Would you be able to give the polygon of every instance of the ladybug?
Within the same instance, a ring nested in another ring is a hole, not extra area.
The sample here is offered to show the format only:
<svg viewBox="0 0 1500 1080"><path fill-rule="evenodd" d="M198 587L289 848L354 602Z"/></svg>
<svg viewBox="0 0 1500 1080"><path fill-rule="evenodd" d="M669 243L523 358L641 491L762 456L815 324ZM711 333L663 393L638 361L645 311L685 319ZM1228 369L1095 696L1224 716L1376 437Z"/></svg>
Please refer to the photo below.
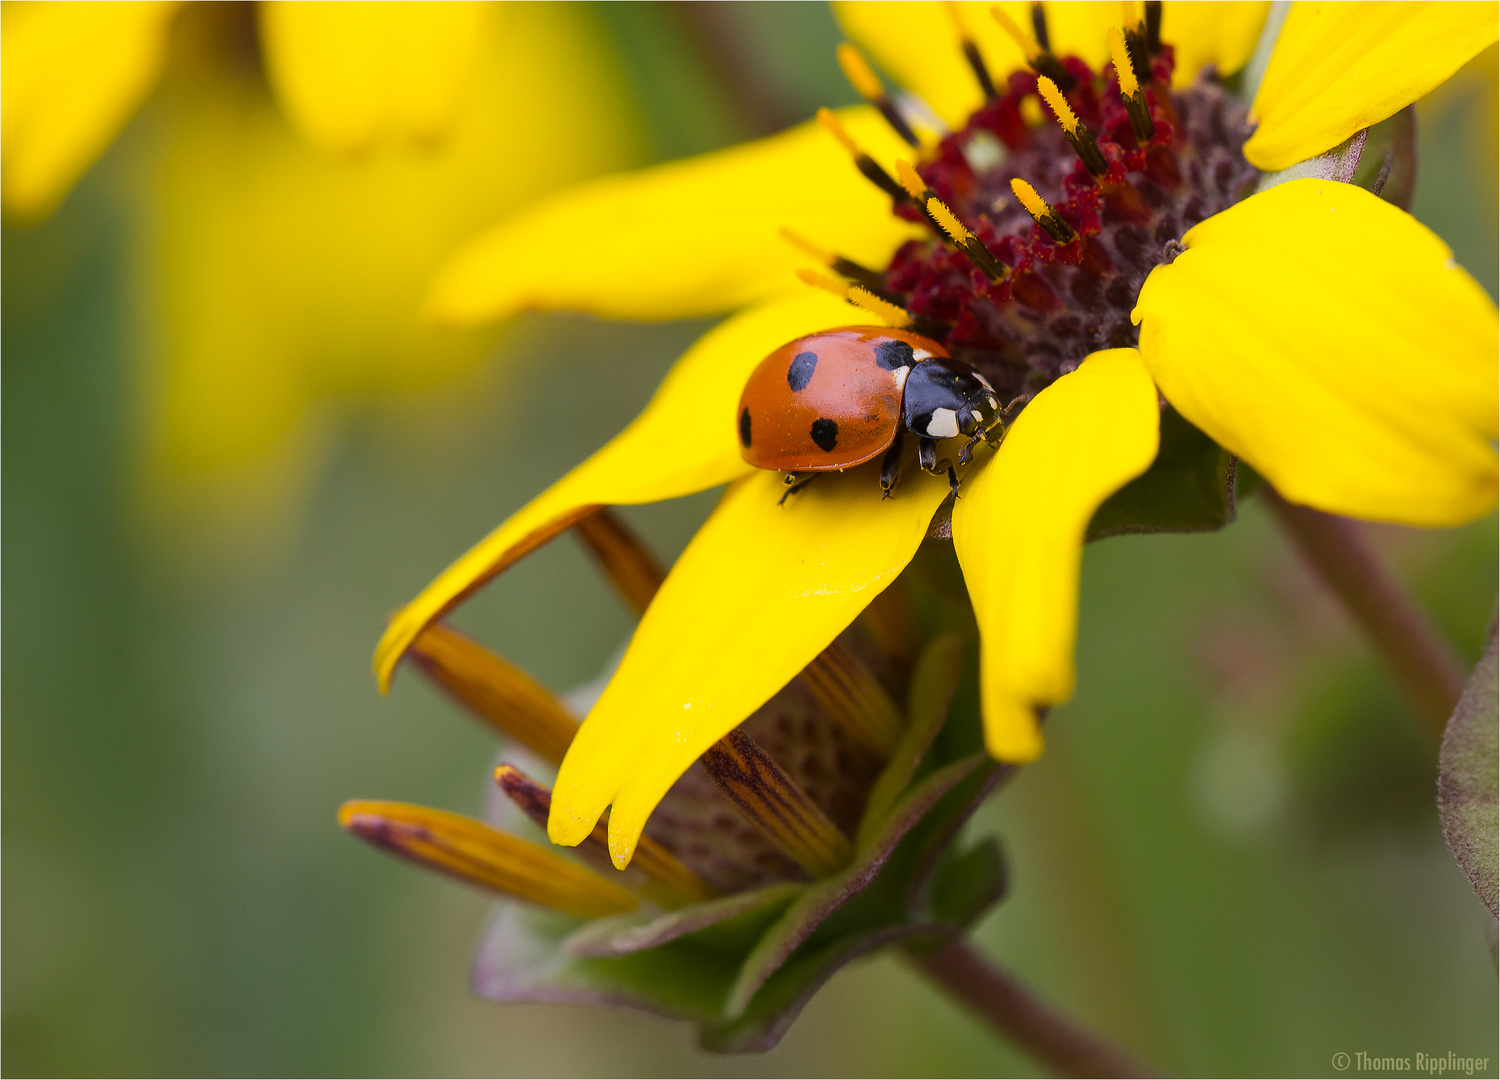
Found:
<svg viewBox="0 0 1500 1080"><path fill-rule="evenodd" d="M1001 408L995 391L979 372L951 356L939 343L907 331L878 327L843 327L799 338L775 350L756 367L742 393L736 415L742 458L753 466L785 472L789 495L821 473L844 470L884 454L879 482L887 499L898 478L904 433L909 430L919 438L919 465L931 474L946 470L955 496L959 485L952 464L938 459L938 441L963 435L969 438L957 459L965 465L975 444L1004 424L1008 410Z"/></svg>

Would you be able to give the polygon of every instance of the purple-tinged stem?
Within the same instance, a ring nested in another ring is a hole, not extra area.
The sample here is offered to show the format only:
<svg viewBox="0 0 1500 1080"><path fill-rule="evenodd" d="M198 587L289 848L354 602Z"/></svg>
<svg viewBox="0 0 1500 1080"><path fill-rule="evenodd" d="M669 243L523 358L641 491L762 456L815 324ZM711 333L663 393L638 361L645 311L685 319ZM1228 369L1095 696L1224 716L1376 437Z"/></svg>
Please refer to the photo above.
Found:
<svg viewBox="0 0 1500 1080"><path fill-rule="evenodd" d="M1306 561L1334 593L1421 713L1422 719L1434 739L1439 741L1465 684L1465 669L1450 644L1387 568L1359 522L1286 501L1268 485L1260 493Z"/></svg>
<svg viewBox="0 0 1500 1080"><path fill-rule="evenodd" d="M1064 1016L1005 971L989 963L964 940L958 940L938 951L929 953L907 952L910 961L934 982L1015 1045L1059 1075L1074 1077L1143 1077L1160 1075Z"/></svg>

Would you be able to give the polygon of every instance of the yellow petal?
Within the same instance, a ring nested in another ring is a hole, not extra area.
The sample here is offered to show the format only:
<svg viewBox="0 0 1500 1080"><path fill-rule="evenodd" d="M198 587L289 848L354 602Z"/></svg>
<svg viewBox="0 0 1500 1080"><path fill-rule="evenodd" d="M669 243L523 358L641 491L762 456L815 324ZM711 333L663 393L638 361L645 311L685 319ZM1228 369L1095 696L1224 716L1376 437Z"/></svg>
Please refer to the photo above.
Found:
<svg viewBox="0 0 1500 1080"><path fill-rule="evenodd" d="M374 667L382 692L387 689L395 666L418 632L470 592L598 506L654 502L704 490L743 475L752 468L741 459L733 414L750 371L773 349L798 336L849 322L850 307L829 295L812 290L803 290L732 317L705 335L678 362L641 415L609 443L518 512L448 568L391 621L375 652Z"/></svg>
<svg viewBox="0 0 1500 1080"><path fill-rule="evenodd" d="M617 866L627 864L646 819L668 788L704 751L763 704L833 640L909 563L947 491L947 481L913 470L900 481L891 500L881 499L876 472L867 467L821 477L778 507L785 488L779 474L758 471L733 487L681 556L642 619L618 671L583 724L559 772L548 830L555 843L578 844L610 804L610 852Z"/></svg>
<svg viewBox="0 0 1500 1080"><path fill-rule="evenodd" d="M585 919L636 910L640 902L624 888L542 846L526 842L473 819L442 810L412 804L369 800L352 800L342 805L337 816L343 828L379 847L426 867L510 896Z"/></svg>
<svg viewBox="0 0 1500 1080"><path fill-rule="evenodd" d="M780 237L783 226L867 265L882 266L914 228L891 215L890 199L859 174L846 152L817 124L809 123L772 137L706 155L580 185L536 205L479 236L459 252L438 276L429 298L428 313L440 321L465 324L500 318L525 309L565 309L621 318L663 319L723 313L780 290L809 259ZM861 107L840 114L846 128L863 149L889 169L904 149L873 109Z"/></svg>
<svg viewBox="0 0 1500 1080"><path fill-rule="evenodd" d="M142 516L163 540L198 558L259 558L285 544L344 418L379 406L391 409L486 365L497 381L513 351L497 347L492 331L440 331L419 319L422 298L436 269L456 245L512 206L556 185L617 169L634 158L632 106L607 41L582 5L519 4L485 20L472 77L447 139L422 154L377 153L354 159L324 154L299 136L263 83L235 64L198 62L192 50L233 21L234 5L201 4L183 13L183 58L153 96L139 129L140 168L122 171L136 215L130 280L139 287L142 422ZM515 145L525 145L549 162L546 176L510 168Z"/></svg>
<svg viewBox="0 0 1500 1080"><path fill-rule="evenodd" d="M1298 0L1287 17L1250 114L1260 125L1243 149L1248 159L1262 171L1277 171L1334 147L1357 131L1385 119L1433 90L1500 35L1500 20L1495 3L1370 1L1325 4Z"/></svg>
<svg viewBox="0 0 1500 1080"><path fill-rule="evenodd" d="M1213 64L1221 76L1227 76L1240 70L1248 61L1256 46L1270 7L1269 0L1168 0L1163 4L1161 35L1163 41L1174 46L1175 64L1172 82L1178 88L1188 85L1205 65Z"/></svg>
<svg viewBox="0 0 1500 1080"><path fill-rule="evenodd" d="M30 219L47 215L111 141L156 81L161 69L169 21L178 3L121 1L112 3L66 2L6 3L0 28L0 125L4 131L1 165L4 212Z"/></svg>
<svg viewBox="0 0 1500 1080"><path fill-rule="evenodd" d="M962 54L957 31L943 4L914 0L845 0L834 4L835 14L846 33L863 47L906 90L923 98L950 127L959 128L983 102L982 92ZM1107 29L1120 24L1121 4L1089 1L1046 5L1050 44L1057 55L1078 55L1096 68L1108 58ZM1004 0L1000 3L966 0L956 5L964 28L973 37L997 86L1003 88L1009 72L1026 68L1025 56L992 16L990 9L999 5L1023 28L1031 28L1031 4L1022 0Z"/></svg>
<svg viewBox="0 0 1500 1080"><path fill-rule="evenodd" d="M1104 499L1150 466L1158 447L1159 414L1156 391L1135 349L1116 349L1092 354L1075 372L1062 376L1027 405L997 452L959 498L953 516L953 538L980 629L982 701L987 748L999 760L1024 761L1034 759L1043 748L1033 708L1065 701L1073 691L1079 569L1084 532L1093 513Z"/></svg>
<svg viewBox="0 0 1500 1080"><path fill-rule="evenodd" d="M1450 525L1480 516L1496 503L1496 475L1497 323L1495 306L1466 272L1452 264L1450 248L1415 219L1362 189L1325 180L1301 179L1256 195L1187 232L1187 253L1150 273L1135 310L1145 362L1164 394L1188 419L1261 472L1290 500L1341 514L1421 525Z"/></svg>
<svg viewBox="0 0 1500 1080"><path fill-rule="evenodd" d="M339 3L268 0L257 7L268 76L289 116L314 144L330 151L348 153L366 150L386 138L431 142L446 136L472 69L481 35L482 6L473 0L427 3L410 0L345 0Z"/></svg>

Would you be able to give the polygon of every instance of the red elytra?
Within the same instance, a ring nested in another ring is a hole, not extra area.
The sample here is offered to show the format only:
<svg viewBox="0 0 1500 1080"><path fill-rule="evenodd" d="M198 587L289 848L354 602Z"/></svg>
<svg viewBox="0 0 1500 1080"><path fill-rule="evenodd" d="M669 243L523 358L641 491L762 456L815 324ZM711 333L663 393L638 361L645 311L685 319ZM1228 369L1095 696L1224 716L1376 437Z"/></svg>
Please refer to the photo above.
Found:
<svg viewBox="0 0 1500 1080"><path fill-rule="evenodd" d="M834 471L865 463L889 449L903 420L903 389L913 361L950 355L940 344L919 335L901 330L868 326L839 328L802 337L778 348L757 366L747 382L737 409L737 427L743 460L759 468L793 473Z"/></svg>

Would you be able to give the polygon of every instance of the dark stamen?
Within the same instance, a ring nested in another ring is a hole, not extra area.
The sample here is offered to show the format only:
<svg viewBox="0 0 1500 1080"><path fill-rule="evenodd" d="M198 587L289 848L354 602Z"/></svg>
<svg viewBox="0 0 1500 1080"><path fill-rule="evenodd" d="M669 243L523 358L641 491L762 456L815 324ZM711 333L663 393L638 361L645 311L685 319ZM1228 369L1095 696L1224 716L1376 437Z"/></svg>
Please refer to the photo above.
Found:
<svg viewBox="0 0 1500 1080"><path fill-rule="evenodd" d="M1057 84L1044 75L1038 79L1038 91L1063 128L1065 137L1076 154L1093 176L1102 176L1107 170L1107 164L1090 131L1077 117L1065 99Z"/></svg>
<svg viewBox="0 0 1500 1080"><path fill-rule="evenodd" d="M1160 50L1160 34L1162 14L1162 5L1161 0L1147 0L1145 6L1146 16L1145 20L1146 28L1146 48L1148 56L1155 56Z"/></svg>
<svg viewBox="0 0 1500 1080"><path fill-rule="evenodd" d="M991 12L996 21L1021 50L1031 68L1039 74L1051 79L1066 92L1075 88L1077 82L1046 47L1043 36L1046 31L1044 18L1041 27L1042 32L1034 39L1026 34L1018 24L999 6L992 6ZM1038 19L1037 8L1033 7L1033 24Z"/></svg>
<svg viewBox="0 0 1500 1080"><path fill-rule="evenodd" d="M947 0L945 7L958 34L962 51L987 101L993 101L998 95L990 73L976 44L964 25L956 3L952 0Z"/></svg>
<svg viewBox="0 0 1500 1080"><path fill-rule="evenodd" d="M891 127L902 139L915 148L920 148L920 141L906 120L897 109L878 78L862 54L851 44L846 42L839 45L837 52L837 60L844 73L859 94L877 109Z"/></svg>
<svg viewBox="0 0 1500 1080"><path fill-rule="evenodd" d="M1131 45L1128 37L1115 27L1108 31L1108 40L1117 76L1121 97L1130 117L1132 129L1138 142L1143 145L1150 139L1154 131L1154 124L1144 92L1135 72L1135 58L1140 49Z"/></svg>
<svg viewBox="0 0 1500 1080"><path fill-rule="evenodd" d="M940 234L966 255L986 276L993 284L1003 281L1009 268L992 253L982 241L964 226L953 211L930 189L911 165L898 159L897 172L902 184Z"/></svg>
<svg viewBox="0 0 1500 1080"><path fill-rule="evenodd" d="M1042 50L1050 52L1050 39L1044 6L1039 0L1035 0L1031 6L1031 20L1036 41Z"/></svg>
<svg viewBox="0 0 1500 1080"><path fill-rule="evenodd" d="M972 39L966 38L962 42L962 48L965 56L988 102L997 98L997 91L986 65L976 45Z"/></svg>
<svg viewBox="0 0 1500 1080"><path fill-rule="evenodd" d="M820 108L817 114L818 122L840 142L851 155L858 170L869 180L897 202L906 202L909 198L903 189L878 163L854 143L830 109Z"/></svg>

